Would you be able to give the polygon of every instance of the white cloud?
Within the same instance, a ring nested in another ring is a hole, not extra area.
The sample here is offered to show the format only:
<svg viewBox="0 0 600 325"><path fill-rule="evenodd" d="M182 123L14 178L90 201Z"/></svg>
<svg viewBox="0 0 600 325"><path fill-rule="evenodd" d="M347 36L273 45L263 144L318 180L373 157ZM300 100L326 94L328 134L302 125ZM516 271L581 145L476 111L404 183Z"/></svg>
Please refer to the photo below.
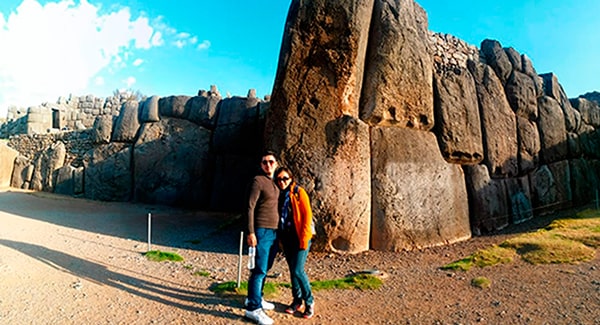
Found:
<svg viewBox="0 0 600 325"><path fill-rule="evenodd" d="M128 89L132 87L137 81L135 77L131 76L124 80L123 81Z"/></svg>
<svg viewBox="0 0 600 325"><path fill-rule="evenodd" d="M60 96L72 93L84 93L90 84L98 85L105 83L105 79L97 76L102 72L113 74L127 67L129 60L136 52L164 45L169 43L184 46L190 44L195 37L187 33L180 33L161 22L161 17L151 20L143 15L132 15L129 8L125 7L108 12L99 13L100 8L83 0L60 0L42 5L36 0L24 0L14 12L0 14L0 116L5 116L8 105L27 106L36 105L42 102L55 100ZM144 62L140 58L131 63L137 67ZM137 81L131 76L126 82L129 86Z"/></svg>
<svg viewBox="0 0 600 325"><path fill-rule="evenodd" d="M197 49L200 50L205 50L211 47L211 42L207 40L204 40L202 43L198 44Z"/></svg>
<svg viewBox="0 0 600 325"><path fill-rule="evenodd" d="M136 67L141 65L144 61L143 59L136 59L133 63L134 67L135 65Z"/></svg>

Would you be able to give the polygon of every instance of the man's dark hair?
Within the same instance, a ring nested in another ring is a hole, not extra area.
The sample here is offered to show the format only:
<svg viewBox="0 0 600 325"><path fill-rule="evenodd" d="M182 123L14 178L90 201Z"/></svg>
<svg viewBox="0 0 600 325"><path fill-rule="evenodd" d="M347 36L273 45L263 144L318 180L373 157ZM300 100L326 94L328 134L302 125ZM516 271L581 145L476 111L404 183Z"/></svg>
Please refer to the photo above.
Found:
<svg viewBox="0 0 600 325"><path fill-rule="evenodd" d="M261 159L266 156L270 156L269 155L274 157L276 161L279 161L279 159L275 152L271 150L265 150L261 153L263 154L260 156Z"/></svg>

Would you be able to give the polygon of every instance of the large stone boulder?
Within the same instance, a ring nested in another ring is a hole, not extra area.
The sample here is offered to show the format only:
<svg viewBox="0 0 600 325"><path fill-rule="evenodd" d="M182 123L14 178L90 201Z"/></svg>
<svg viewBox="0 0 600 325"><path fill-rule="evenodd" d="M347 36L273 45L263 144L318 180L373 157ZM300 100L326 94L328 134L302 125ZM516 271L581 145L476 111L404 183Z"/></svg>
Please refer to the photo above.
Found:
<svg viewBox="0 0 600 325"><path fill-rule="evenodd" d="M55 193L66 195L71 195L71 196L75 194L74 177L74 173L76 168L70 165L67 165L62 167L57 170L56 181L54 189Z"/></svg>
<svg viewBox="0 0 600 325"><path fill-rule="evenodd" d="M132 156L130 144L111 142L111 143L100 146L87 152L83 157L84 173L84 196L89 199L105 201L127 201L131 200L132 195L132 184L131 161Z"/></svg>
<svg viewBox="0 0 600 325"><path fill-rule="evenodd" d="M155 95L154 96L148 97L145 101L141 103L139 121L140 123L144 123L157 122L160 120L159 107L159 103L160 97Z"/></svg>
<svg viewBox="0 0 600 325"><path fill-rule="evenodd" d="M539 160L539 153L541 148L539 130L536 122L528 120L529 119L517 115L517 122L518 150L519 175L524 175L532 171L538 166Z"/></svg>
<svg viewBox="0 0 600 325"><path fill-rule="evenodd" d="M569 164L567 160L557 162L547 165L543 165L531 174L531 189L534 209L542 214L555 211L558 209L570 207L572 202L571 179Z"/></svg>
<svg viewBox="0 0 600 325"><path fill-rule="evenodd" d="M600 106L596 103L592 101L588 100L584 98L579 97L574 99L570 99L570 103L579 111L583 122L596 128L600 128Z"/></svg>
<svg viewBox="0 0 600 325"><path fill-rule="evenodd" d="M598 189L598 181L596 173L594 172L593 165L589 163L586 159L573 159L569 161L571 180L572 201L575 206L581 206L591 202L596 199L596 192Z"/></svg>
<svg viewBox="0 0 600 325"><path fill-rule="evenodd" d="M580 126L581 122L581 117L578 111L573 108L561 84L560 84L556 75L552 73L547 73L539 75L543 78L544 83L545 95L554 98L559 104L562 110L564 117L565 124L567 131L573 132L577 132Z"/></svg>
<svg viewBox="0 0 600 325"><path fill-rule="evenodd" d="M261 149L262 138L264 131L260 126L262 125L259 121L259 105L255 101L242 97L231 97L221 101L215 128L212 140L212 149L214 153L225 155L256 155Z"/></svg>
<svg viewBox="0 0 600 325"><path fill-rule="evenodd" d="M512 72L513 68L512 64L507 54L498 41L489 39L484 39L481 44L481 51L484 57L487 64L492 67L496 74L502 85L505 85Z"/></svg>
<svg viewBox="0 0 600 325"><path fill-rule="evenodd" d="M392 251L407 250L442 245L470 238L468 201L463 172L460 166L447 163L440 154L435 136L431 132L385 127L376 127L371 130L372 164L372 226L371 245L374 250Z"/></svg>
<svg viewBox="0 0 600 325"><path fill-rule="evenodd" d="M10 186L16 188L29 189L30 184L33 174L34 167L32 163L31 159L24 156L18 155L14 160L14 166Z"/></svg>
<svg viewBox="0 0 600 325"><path fill-rule="evenodd" d="M183 119L187 118L189 114L187 103L191 97L183 95L177 96L171 96L160 98L159 103L159 112L161 116L167 117L171 117Z"/></svg>
<svg viewBox="0 0 600 325"><path fill-rule="evenodd" d="M517 224L525 222L533 218L534 214L533 206L528 175L523 177L505 179L504 181L506 186L510 207L510 219L513 224Z"/></svg>
<svg viewBox="0 0 600 325"><path fill-rule="evenodd" d="M291 4L284 34L284 38L265 131L265 146L281 154L282 161L294 171L300 184L308 190L317 222L318 234L314 248L348 252L359 252L369 249L370 209L370 155L368 126L357 119L360 93L369 27L372 13L373 0L353 0L341 2L322 0L303 2L295 0Z"/></svg>
<svg viewBox="0 0 600 325"><path fill-rule="evenodd" d="M469 69L475 81L480 108L480 116L482 123L483 144L486 155L483 160L488 167L490 174L493 178L500 178L513 177L518 174L518 161L517 157L518 149L516 117L509 104L506 98L502 84L490 66L469 60L468 65Z"/></svg>
<svg viewBox="0 0 600 325"><path fill-rule="evenodd" d="M11 186L11 179L13 175L13 170L16 164L15 159L19 156L19 152L7 146L5 142L0 142L0 188L8 187Z"/></svg>
<svg viewBox="0 0 600 325"><path fill-rule="evenodd" d="M473 164L481 162L484 155L479 110L474 81L468 70L464 69L454 69L443 74L436 74L434 80L434 94L436 129L441 152L446 161L461 164Z"/></svg>
<svg viewBox="0 0 600 325"><path fill-rule="evenodd" d="M30 189L37 191L42 191L53 192L54 188L54 184L56 177L55 172L63 166L66 158L66 148L65 143L61 141L57 141L51 145L34 160L34 171L31 180Z"/></svg>
<svg viewBox="0 0 600 325"><path fill-rule="evenodd" d="M120 113L114 124L113 128L112 139L113 142L123 142L130 143L134 142L137 133L140 126L139 117L139 103L134 100L130 100L123 103L121 108Z"/></svg>
<svg viewBox="0 0 600 325"><path fill-rule="evenodd" d="M432 84L433 61L428 44L429 36L426 12L413 0L392 0L390 1L375 1L373 17L369 38L369 48L367 54L364 83L362 91L360 118L372 125L396 125L402 127L429 130L434 126Z"/></svg>
<svg viewBox="0 0 600 325"><path fill-rule="evenodd" d="M140 202L160 204L206 208L210 197L211 172L209 168L209 147L211 132L206 129L186 120L171 118L162 118L159 122L142 124L140 135L135 144L133 153L134 165L134 199Z"/></svg>
<svg viewBox="0 0 600 325"><path fill-rule="evenodd" d="M222 99L221 96L216 95L212 94L207 94L204 96L196 96L189 99L186 105L189 106L185 109L189 112L188 116L188 120L211 130L215 128L218 106Z"/></svg>
<svg viewBox="0 0 600 325"><path fill-rule="evenodd" d="M92 143L97 144L106 144L110 142L112 133L113 120L113 116L109 115L101 115L96 117L93 126L91 130L91 137Z"/></svg>
<svg viewBox="0 0 600 325"><path fill-rule="evenodd" d="M532 121L536 120L538 116L537 99L536 91L533 79L529 76L518 71L513 71L505 86L506 95L509 102L516 115L527 118Z"/></svg>
<svg viewBox="0 0 600 325"><path fill-rule="evenodd" d="M564 122L565 118L559 103L553 98L547 96L543 96L538 99L539 115L538 128L539 128L541 148L540 151L540 161L545 164L551 163L562 160L567 159L568 155L567 130Z"/></svg>
<svg viewBox="0 0 600 325"><path fill-rule="evenodd" d="M491 178L486 165L466 165L464 168L469 199L471 228L474 234L479 235L501 229L509 225L510 221L511 210L505 180Z"/></svg>

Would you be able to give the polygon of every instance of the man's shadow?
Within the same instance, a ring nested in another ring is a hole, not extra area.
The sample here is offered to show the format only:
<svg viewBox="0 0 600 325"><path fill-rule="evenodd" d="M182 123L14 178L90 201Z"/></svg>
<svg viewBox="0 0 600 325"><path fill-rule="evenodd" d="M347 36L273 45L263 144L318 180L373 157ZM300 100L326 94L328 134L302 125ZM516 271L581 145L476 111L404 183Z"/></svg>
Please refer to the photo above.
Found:
<svg viewBox="0 0 600 325"><path fill-rule="evenodd" d="M239 320L243 316L201 308L198 303L207 305L222 304L235 307L239 307L233 299L227 299L192 291L152 282L109 270L105 265L86 260L41 246L22 242L0 239L0 245L13 249L36 259L55 269L77 276L98 284L108 285L140 297L185 310L230 319ZM169 301L166 297L173 299Z"/></svg>

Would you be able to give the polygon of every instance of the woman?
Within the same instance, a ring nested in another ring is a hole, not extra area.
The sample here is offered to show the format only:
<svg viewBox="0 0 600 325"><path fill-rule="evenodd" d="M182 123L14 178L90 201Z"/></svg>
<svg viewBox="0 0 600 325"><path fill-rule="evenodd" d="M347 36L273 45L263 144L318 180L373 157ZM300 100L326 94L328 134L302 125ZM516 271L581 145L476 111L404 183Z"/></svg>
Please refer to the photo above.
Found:
<svg viewBox="0 0 600 325"><path fill-rule="evenodd" d="M280 219L278 231L280 240L290 272L292 288L293 301L285 311L290 314L293 314L301 309L303 301L305 305L302 316L307 319L314 316L314 299L308 277L305 271L305 265L310 247L312 238L315 233L314 229L312 212L309 199L305 190L294 182L292 173L288 168L282 167L275 171L275 177L276 183L280 190L279 203L279 211Z"/></svg>

